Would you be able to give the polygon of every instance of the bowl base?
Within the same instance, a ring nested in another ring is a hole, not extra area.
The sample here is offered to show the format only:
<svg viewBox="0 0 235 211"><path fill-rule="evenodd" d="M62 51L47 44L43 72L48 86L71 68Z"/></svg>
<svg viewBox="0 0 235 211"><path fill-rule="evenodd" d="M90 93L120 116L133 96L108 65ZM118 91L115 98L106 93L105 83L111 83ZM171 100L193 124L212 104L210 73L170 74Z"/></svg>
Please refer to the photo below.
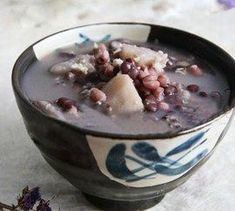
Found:
<svg viewBox="0 0 235 211"><path fill-rule="evenodd" d="M105 211L121 211L119 210L131 211L144 210L152 207L159 203L164 197L166 195L162 195L154 198L144 200L132 201L121 201L106 199L94 196L83 192L83 194L88 201L97 207L100 208Z"/></svg>

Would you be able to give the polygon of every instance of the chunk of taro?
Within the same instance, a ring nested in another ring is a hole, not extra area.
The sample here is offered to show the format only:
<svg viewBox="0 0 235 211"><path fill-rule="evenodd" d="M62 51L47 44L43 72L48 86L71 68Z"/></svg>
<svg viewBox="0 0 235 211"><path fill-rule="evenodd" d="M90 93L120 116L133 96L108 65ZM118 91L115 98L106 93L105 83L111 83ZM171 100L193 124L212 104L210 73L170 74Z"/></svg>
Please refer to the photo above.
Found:
<svg viewBox="0 0 235 211"><path fill-rule="evenodd" d="M42 111L45 113L46 113L51 116L55 117L59 119L62 119L63 121L64 117L62 113L58 108L48 101L35 101L32 103Z"/></svg>
<svg viewBox="0 0 235 211"><path fill-rule="evenodd" d="M156 69L157 73L160 73L164 71L163 68L167 66L166 65L168 61L168 55L163 53L162 51L156 51L143 47L139 47L135 45L123 44L121 47L120 56L122 59L133 58L134 58L136 62L137 62L141 65L150 65L154 67Z"/></svg>
<svg viewBox="0 0 235 211"><path fill-rule="evenodd" d="M109 81L103 89L103 91L106 95L107 96L107 100L106 102L111 106L113 114L120 113L127 113L144 110L143 109L144 107L141 99L133 83L133 80L126 74L117 74L113 79Z"/></svg>
<svg viewBox="0 0 235 211"><path fill-rule="evenodd" d="M88 55L78 55L76 58L63 62L56 64L51 67L49 71L54 74L59 75L63 75L71 71L75 72L79 72L85 74L85 75L89 73L94 72L95 70L94 56Z"/></svg>
<svg viewBox="0 0 235 211"><path fill-rule="evenodd" d="M69 60L64 62L58 63L52 66L49 70L49 72L50 72L57 75L62 75L71 71L71 66L75 64L75 60L73 59Z"/></svg>

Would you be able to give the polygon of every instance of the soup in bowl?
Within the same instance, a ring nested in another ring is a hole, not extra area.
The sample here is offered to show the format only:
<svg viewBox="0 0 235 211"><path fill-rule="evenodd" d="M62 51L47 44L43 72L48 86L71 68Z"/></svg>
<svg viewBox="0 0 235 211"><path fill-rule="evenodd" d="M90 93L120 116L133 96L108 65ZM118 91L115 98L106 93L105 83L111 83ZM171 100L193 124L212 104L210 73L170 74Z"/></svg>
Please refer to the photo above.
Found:
<svg viewBox="0 0 235 211"><path fill-rule="evenodd" d="M234 103L234 80L235 62L226 52L208 41L195 35L175 29L161 26L138 23L104 23L78 27L59 32L42 39L25 50L17 60L13 70L12 81L17 102L29 134L47 162L70 182L84 193L88 200L105 209L130 210L145 209L154 205L162 199L164 195L184 182L210 157L214 150L225 134L231 122Z"/></svg>

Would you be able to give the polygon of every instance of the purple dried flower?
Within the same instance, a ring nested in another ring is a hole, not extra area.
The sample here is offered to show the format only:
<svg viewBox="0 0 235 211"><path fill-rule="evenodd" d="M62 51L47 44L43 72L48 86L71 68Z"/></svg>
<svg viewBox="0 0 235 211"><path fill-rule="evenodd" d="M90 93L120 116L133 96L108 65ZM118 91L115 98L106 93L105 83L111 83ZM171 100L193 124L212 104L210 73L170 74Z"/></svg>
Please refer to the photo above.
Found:
<svg viewBox="0 0 235 211"><path fill-rule="evenodd" d="M22 192L22 196L18 198L18 203L19 207L23 209L25 211L27 211L33 208L36 202L40 200L41 198L41 196L39 191L39 187L37 187L30 189L27 187L25 188L24 188Z"/></svg>
<svg viewBox="0 0 235 211"><path fill-rule="evenodd" d="M52 210L49 206L49 201L44 201L46 200L41 199L38 206L37 205L36 211L51 211Z"/></svg>
<svg viewBox="0 0 235 211"><path fill-rule="evenodd" d="M234 8L235 6L235 0L218 0L218 2L224 5L228 8Z"/></svg>

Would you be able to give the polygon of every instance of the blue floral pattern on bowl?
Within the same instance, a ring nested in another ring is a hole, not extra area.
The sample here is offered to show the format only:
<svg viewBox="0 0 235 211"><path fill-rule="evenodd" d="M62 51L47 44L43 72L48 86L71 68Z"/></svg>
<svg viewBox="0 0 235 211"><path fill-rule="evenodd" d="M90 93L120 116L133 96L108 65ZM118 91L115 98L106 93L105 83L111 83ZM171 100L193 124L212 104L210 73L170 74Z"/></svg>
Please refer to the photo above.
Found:
<svg viewBox="0 0 235 211"><path fill-rule="evenodd" d="M102 39L97 40L91 39L88 35L81 33L79 33L79 37L81 41L82 40L83 41L79 42L79 44L86 45L86 44L94 42L99 43L106 42L110 40L111 38L111 34L108 34L101 38Z"/></svg>
<svg viewBox="0 0 235 211"><path fill-rule="evenodd" d="M117 178L125 180L127 182L132 182L143 179L150 178L159 174L171 176L181 174L188 170L193 166L199 161L207 155L209 149L204 149L199 152L193 159L184 164L180 163L185 157L201 145L208 139L204 136L208 131L207 129L206 131L198 133L181 144L177 146L168 152L163 156L160 155L157 148L150 144L145 142L134 143L131 148L134 153L138 158L130 155L126 154L126 147L125 143L116 144L116 145L112 147L108 154L106 162L106 166L111 175ZM133 161L140 166L134 169L129 169L127 165L128 161ZM138 176L135 174L147 168L153 172L140 176ZM182 152L186 152L175 160L171 158L172 156Z"/></svg>

